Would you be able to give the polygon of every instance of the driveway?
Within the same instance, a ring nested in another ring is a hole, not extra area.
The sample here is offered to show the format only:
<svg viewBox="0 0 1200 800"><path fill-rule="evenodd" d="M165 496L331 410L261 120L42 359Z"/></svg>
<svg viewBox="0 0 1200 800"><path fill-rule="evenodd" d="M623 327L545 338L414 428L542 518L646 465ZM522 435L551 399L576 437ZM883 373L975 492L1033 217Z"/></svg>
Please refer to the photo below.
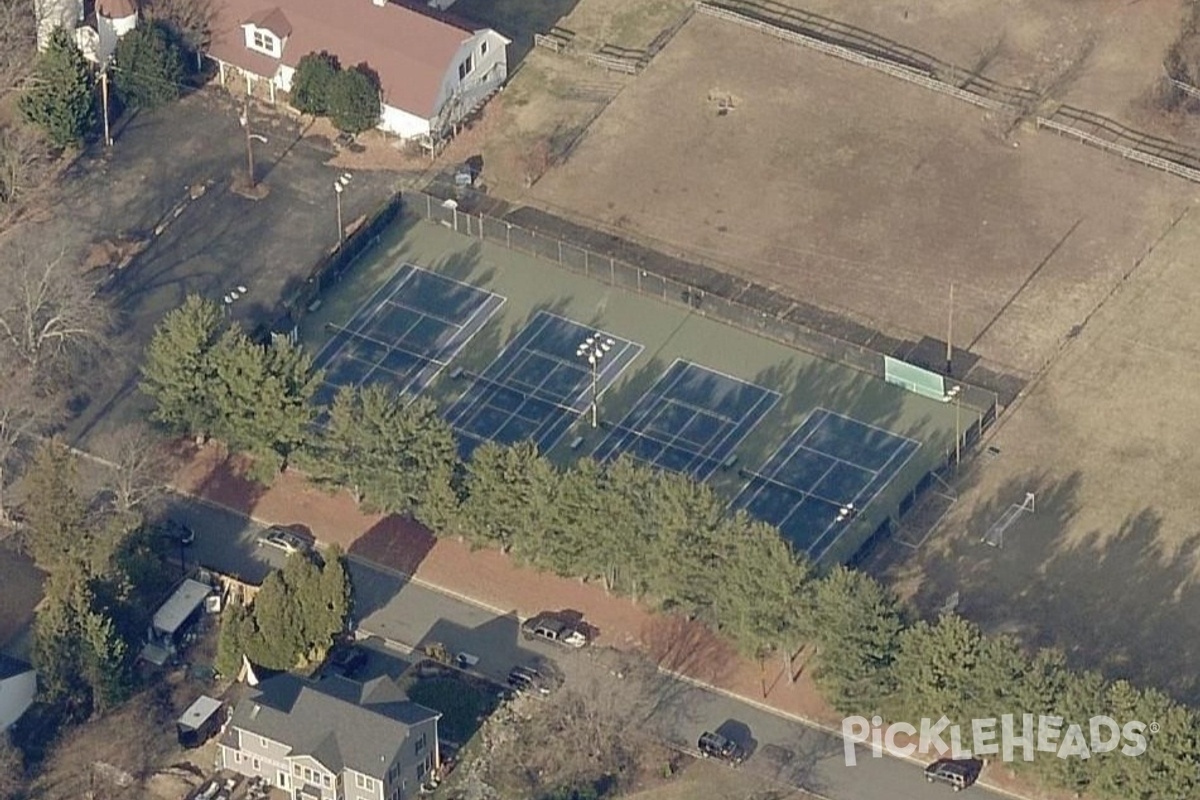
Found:
<svg viewBox="0 0 1200 800"><path fill-rule="evenodd" d="M857 766L846 767L842 738L729 696L660 673L647 700L647 723L661 739L693 752L696 739L704 730L740 729L752 740L753 754L742 769L833 800L936 800L949 797L949 788L927 785L919 766L891 758L874 758L866 748L858 749ZM502 609L491 609L411 580L408 576L352 555L347 564L354 586L355 621L361 633L378 637L398 649L417 649L433 641L443 644L453 655L464 651L480 657L474 670L501 683L512 666L552 659L567 678L587 672L588 662L620 658L608 650L567 651L546 643L524 641L519 634L519 617ZM169 513L193 526L197 538L189 553L200 565L256 580L284 562L281 553L256 547L254 540L262 528L238 514L185 497L177 497ZM1003 796L977 787L972 794L982 800L998 800ZM614 682L625 680L614 666L605 678Z"/></svg>

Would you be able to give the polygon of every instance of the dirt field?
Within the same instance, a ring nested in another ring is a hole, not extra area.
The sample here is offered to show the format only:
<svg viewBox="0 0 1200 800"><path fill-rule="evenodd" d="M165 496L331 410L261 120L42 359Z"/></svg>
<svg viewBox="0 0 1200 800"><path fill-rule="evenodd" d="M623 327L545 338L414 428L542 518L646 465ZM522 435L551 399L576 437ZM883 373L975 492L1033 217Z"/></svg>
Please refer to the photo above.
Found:
<svg viewBox="0 0 1200 800"><path fill-rule="evenodd" d="M995 136L996 121L965 104L723 21L696 14L643 74L605 109L564 165L550 170L525 198L669 251L701 258L891 332L946 337L950 284L954 283L954 341L1018 373L1033 374L1134 261L1180 212L1193 187L1047 134L1023 133L1013 145ZM735 106L726 116L717 112L722 98Z"/></svg>
<svg viewBox="0 0 1200 800"><path fill-rule="evenodd" d="M1200 320L1194 312L1200 293L1193 257L1200 244L1200 216L1193 210L1094 317L1022 403L1002 419L991 443L1001 454L976 466L963 495L932 539L884 572L928 610L940 605L951 592L961 591L961 612L993 629L1015 631L1032 644L1056 644L1066 649L1076 664L1102 667L1110 675L1131 677L1169 690L1179 698L1200 702L1200 686L1194 669L1200 640L1200 569L1195 555L1200 539L1194 477L1200 470L1200 440L1195 427L1195 399L1200 389ZM1036 513L1012 525L1001 550L979 545L979 538L1009 504L1021 501L1025 492L1037 492Z"/></svg>
<svg viewBox="0 0 1200 800"><path fill-rule="evenodd" d="M1072 0L986 0L966 4L949 0L929 0L917 4L907 0L885 0L869 3L847 3L836 0L783 0L782 5L798 7L854 25L966 68L980 68L983 75L1006 84L1040 89L1059 83L1051 95L1056 100L1131 122L1144 115L1144 103L1162 75L1163 57L1178 34L1183 11L1178 0L1091 0L1083 3Z"/></svg>

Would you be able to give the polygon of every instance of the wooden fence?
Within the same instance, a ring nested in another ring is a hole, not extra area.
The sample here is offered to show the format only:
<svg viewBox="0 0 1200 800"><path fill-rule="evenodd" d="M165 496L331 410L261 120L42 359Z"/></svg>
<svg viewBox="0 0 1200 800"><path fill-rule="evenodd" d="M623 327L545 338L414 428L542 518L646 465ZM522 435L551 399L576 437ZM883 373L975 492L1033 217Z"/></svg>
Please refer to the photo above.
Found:
<svg viewBox="0 0 1200 800"><path fill-rule="evenodd" d="M958 85L945 81L939 73L971 75L969 71L925 57L915 51L899 48L893 58L888 52L889 43L879 37L870 37L847 26L837 30L843 44L830 42L829 20L823 30L805 30L805 17L800 14L777 23L719 5L701 2L695 7L698 12L743 26L891 76L991 111L1011 111L1019 118L1031 116L1039 129L1048 129L1133 161L1200 184L1200 153L1177 143L1134 130L1101 115L1068 106L1060 106L1050 115L1031 113L1044 99L1030 91L1006 86L975 75ZM1200 91L1172 79L1173 84L1190 94ZM740 8L754 8L747 0L739 0ZM854 43L854 37L862 38L862 43Z"/></svg>

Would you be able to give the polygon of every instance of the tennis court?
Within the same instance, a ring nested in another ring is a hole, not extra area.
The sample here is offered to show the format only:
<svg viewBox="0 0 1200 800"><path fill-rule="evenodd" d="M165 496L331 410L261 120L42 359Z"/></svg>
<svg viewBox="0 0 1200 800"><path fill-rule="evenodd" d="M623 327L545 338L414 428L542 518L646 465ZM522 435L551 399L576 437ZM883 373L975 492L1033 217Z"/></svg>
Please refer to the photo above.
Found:
<svg viewBox="0 0 1200 800"><path fill-rule="evenodd" d="M733 505L777 527L797 550L818 561L849 525L901 470L921 445L916 441L819 407L803 423L772 455L759 473L744 473L748 480Z"/></svg>
<svg viewBox="0 0 1200 800"><path fill-rule="evenodd" d="M457 369L450 376L472 381L464 394L448 409L446 417L459 436L459 451L465 459L485 440L508 445L526 439L534 441L542 453L548 452L592 402L592 369L576 352L588 337L597 336L612 343L595 370L595 394L599 398L642 351L642 345L543 310L538 312L479 375L468 375Z"/></svg>
<svg viewBox="0 0 1200 800"><path fill-rule="evenodd" d="M388 282L381 286L344 326L327 324L333 335L317 355L314 367L325 370L324 382L315 395L316 401L328 407L340 387L385 383L410 396L418 394L430 383L444 365L455 356L504 304L504 297L410 264L404 264Z"/></svg>
<svg viewBox="0 0 1200 800"><path fill-rule="evenodd" d="M627 415L610 431L594 453L596 459L605 463L625 453L652 466L687 474L702 482L732 457L735 449L778 401L779 393L688 361L677 360L638 401Z"/></svg>

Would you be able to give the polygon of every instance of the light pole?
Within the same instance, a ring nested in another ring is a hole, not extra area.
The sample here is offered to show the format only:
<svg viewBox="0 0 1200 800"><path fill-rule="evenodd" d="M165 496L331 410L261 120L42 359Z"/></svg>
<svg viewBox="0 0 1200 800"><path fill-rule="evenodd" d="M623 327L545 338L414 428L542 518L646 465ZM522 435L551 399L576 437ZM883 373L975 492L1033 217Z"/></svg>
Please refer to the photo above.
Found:
<svg viewBox="0 0 1200 800"><path fill-rule="evenodd" d="M344 173L334 181L333 186L335 192L337 215L338 237L338 250L343 244L345 238L342 211L342 203L341 199L342 195L352 178L351 173Z"/></svg>
<svg viewBox="0 0 1200 800"><path fill-rule="evenodd" d="M232 305L244 295L249 290L243 285L239 285L225 294L223 298L224 308L227 316L232 314Z"/></svg>
<svg viewBox="0 0 1200 800"><path fill-rule="evenodd" d="M955 406L955 472L957 472L961 455L961 443L962 439L961 426L961 386L956 385L949 391L948 396L954 400Z"/></svg>
<svg viewBox="0 0 1200 800"><path fill-rule="evenodd" d="M613 339L593 334L585 339L579 346L577 350L577 356L587 361L590 367L591 379L591 426L595 429L598 425L598 404L597 400L598 378L598 368L600 362L615 344Z"/></svg>
<svg viewBox="0 0 1200 800"><path fill-rule="evenodd" d="M252 142L256 140L265 144L269 140L264 136L252 133L250 126L249 113L250 106L248 98L243 108L243 111L239 118L240 125L245 129L246 137L248 176L249 189L254 189L256 185L253 151Z"/></svg>

